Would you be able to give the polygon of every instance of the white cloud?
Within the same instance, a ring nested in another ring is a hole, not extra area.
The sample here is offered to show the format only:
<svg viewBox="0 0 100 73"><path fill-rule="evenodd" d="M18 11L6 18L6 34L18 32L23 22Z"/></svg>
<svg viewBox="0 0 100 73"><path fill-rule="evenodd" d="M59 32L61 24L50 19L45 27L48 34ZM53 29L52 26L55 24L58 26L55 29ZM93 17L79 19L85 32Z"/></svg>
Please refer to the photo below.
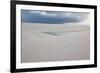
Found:
<svg viewBox="0 0 100 73"><path fill-rule="evenodd" d="M41 11L30 11L30 13L39 13L40 15Z"/></svg>
<svg viewBox="0 0 100 73"><path fill-rule="evenodd" d="M46 16L54 16L54 17L58 15L55 13L49 13L45 11L30 11L30 13L35 13Z"/></svg>

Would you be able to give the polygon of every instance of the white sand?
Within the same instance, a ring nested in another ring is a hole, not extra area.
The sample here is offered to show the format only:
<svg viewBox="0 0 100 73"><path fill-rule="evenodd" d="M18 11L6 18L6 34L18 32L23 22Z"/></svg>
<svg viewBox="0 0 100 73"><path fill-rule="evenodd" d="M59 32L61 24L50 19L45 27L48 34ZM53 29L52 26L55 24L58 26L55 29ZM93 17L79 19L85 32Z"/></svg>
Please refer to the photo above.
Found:
<svg viewBox="0 0 100 73"><path fill-rule="evenodd" d="M60 61L77 60L85 60L90 58L90 38L89 25L55 25L51 24L45 25L45 24L43 25L39 24L37 25L29 23L22 23L22 62L38 62L55 61ZM65 33L64 33L58 36L55 36L48 34L42 32L67 32Z"/></svg>

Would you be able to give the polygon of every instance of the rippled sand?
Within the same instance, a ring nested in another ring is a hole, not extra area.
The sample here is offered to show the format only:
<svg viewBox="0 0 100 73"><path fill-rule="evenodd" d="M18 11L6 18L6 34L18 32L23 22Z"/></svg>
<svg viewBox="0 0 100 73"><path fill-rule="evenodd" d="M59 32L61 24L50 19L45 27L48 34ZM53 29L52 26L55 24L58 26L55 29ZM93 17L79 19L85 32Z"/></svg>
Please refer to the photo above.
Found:
<svg viewBox="0 0 100 73"><path fill-rule="evenodd" d="M65 26L61 25L54 25L52 26L48 24L49 25L43 25L39 24L37 25L29 23L22 23L22 61L23 63L30 62L39 62L56 61L60 61L77 60L86 60L90 58L90 33L89 29L90 31L89 25L63 25ZM56 33L56 37L55 35Z"/></svg>

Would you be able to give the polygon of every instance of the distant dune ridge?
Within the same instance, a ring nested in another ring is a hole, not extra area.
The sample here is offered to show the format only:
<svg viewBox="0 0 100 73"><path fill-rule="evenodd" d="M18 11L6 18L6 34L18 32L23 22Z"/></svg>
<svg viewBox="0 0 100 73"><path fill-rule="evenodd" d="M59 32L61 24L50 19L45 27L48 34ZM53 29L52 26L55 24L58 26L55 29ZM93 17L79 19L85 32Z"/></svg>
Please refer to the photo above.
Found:
<svg viewBox="0 0 100 73"><path fill-rule="evenodd" d="M77 24L74 23L70 24L72 23L68 24L61 24L63 25L55 24L46 24L32 23L22 23L22 29L26 29L21 31L24 31L22 32L27 31L37 31L41 32L45 31L43 32L48 31L52 31L50 32L55 31L62 31L71 32L74 31L72 32L77 31L89 31L90 30L90 26L88 25L84 25L76 23Z"/></svg>

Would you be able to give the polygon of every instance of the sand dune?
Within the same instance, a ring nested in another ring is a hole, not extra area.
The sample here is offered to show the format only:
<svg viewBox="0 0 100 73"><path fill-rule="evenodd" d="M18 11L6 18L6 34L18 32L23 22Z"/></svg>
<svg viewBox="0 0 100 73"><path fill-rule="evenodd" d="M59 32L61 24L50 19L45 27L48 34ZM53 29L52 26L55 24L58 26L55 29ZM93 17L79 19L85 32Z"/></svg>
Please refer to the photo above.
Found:
<svg viewBox="0 0 100 73"><path fill-rule="evenodd" d="M36 24L26 23L22 23L22 61L23 63L28 62L37 62L54 61L60 61L77 60L85 60L90 58L90 31L89 33L90 28L89 25L53 25L53 26L50 24L46 25L44 24L40 25L42 24L38 24L34 25ZM44 32L52 32L54 34L58 34L57 36L50 34Z"/></svg>
<svg viewBox="0 0 100 73"><path fill-rule="evenodd" d="M38 24L34 23L36 24L32 23L22 23L22 29L23 33L25 31L31 31L29 32L34 31L38 32L37 31L41 32L45 32L50 31L48 32L53 31L51 32L56 31L63 31L70 32L74 31L72 32L79 31L85 31L89 30L90 26L89 28L89 25L77 24L79 23L73 24L74 23L70 24L72 23L68 24L65 24L67 25L63 24L62 25L60 24ZM23 30L24 29L26 30Z"/></svg>

